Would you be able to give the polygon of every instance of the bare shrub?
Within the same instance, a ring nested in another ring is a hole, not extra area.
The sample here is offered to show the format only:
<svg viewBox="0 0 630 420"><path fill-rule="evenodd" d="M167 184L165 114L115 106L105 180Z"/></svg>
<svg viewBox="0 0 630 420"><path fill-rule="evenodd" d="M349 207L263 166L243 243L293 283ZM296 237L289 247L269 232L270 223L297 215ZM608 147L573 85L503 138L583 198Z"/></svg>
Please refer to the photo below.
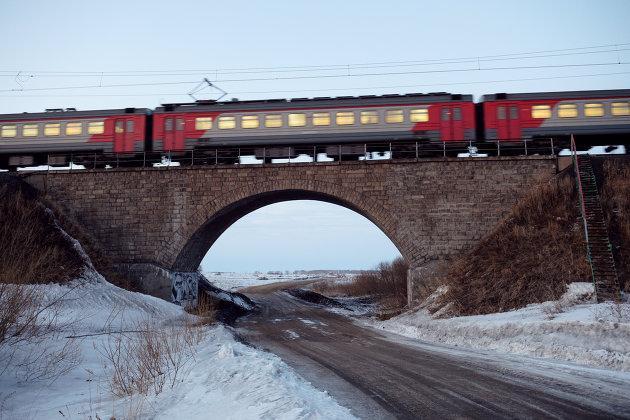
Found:
<svg viewBox="0 0 630 420"><path fill-rule="evenodd" d="M442 299L444 304L452 302L456 313L464 315L500 312L523 307L529 304L558 299L566 291L566 281L589 280L590 270L587 262L574 178L565 176L535 189L515 206L507 218L491 233L481 240L479 244L467 254L455 261L442 281L448 288Z"/></svg>
<svg viewBox="0 0 630 420"><path fill-rule="evenodd" d="M608 227L617 269L622 289L630 293L630 159L608 159L603 164L603 181L601 191L602 204Z"/></svg>
<svg viewBox="0 0 630 420"><path fill-rule="evenodd" d="M383 308L401 308L405 306L407 302L407 278L408 264L400 257L390 263L386 262L381 262L375 270L359 274L350 281L346 283L326 283L315 285L313 289L325 295L364 296L370 296L375 298Z"/></svg>
<svg viewBox="0 0 630 420"><path fill-rule="evenodd" d="M20 284L0 284L0 374L5 374L10 368L21 381L48 380L53 381L79 364L81 360L81 353L74 339L62 337L62 333L72 326L73 322L68 320L60 321L60 302L75 288L70 288L67 292L51 300L47 300L42 291L37 286Z"/></svg>
<svg viewBox="0 0 630 420"><path fill-rule="evenodd" d="M0 191L0 373L6 373L9 368L23 381L40 380L52 380L71 369L79 362L80 354L72 339L64 339L60 334L71 323L59 320L59 305L74 288L69 288L67 293L52 299L33 283L62 282L78 277L85 265L84 257L77 250L71 238L60 229L52 212L41 203L36 190L17 178L3 178ZM57 348L49 343L60 344Z"/></svg>
<svg viewBox="0 0 630 420"><path fill-rule="evenodd" d="M97 350L104 356L106 367L111 369L110 389L113 394L120 397L138 394L147 395L151 393L156 395L162 392L165 386L172 388L181 378L187 362L194 357L194 347L203 339L204 333L202 328L189 321L179 326L160 327L147 320L137 323L131 332L111 332L105 346Z"/></svg>

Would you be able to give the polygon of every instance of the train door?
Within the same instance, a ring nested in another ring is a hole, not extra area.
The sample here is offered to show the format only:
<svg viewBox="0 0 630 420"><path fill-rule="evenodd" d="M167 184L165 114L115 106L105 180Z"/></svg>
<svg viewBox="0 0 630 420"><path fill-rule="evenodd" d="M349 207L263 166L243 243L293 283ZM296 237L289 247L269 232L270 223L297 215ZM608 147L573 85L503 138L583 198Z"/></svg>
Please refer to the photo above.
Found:
<svg viewBox="0 0 630 420"><path fill-rule="evenodd" d="M134 132L136 128L133 119L129 118L116 118L114 122L114 152L118 153L129 152L134 152Z"/></svg>
<svg viewBox="0 0 630 420"><path fill-rule="evenodd" d="M519 108L517 103L506 103L498 106L497 109L497 131L498 139L502 140L515 139L519 139L521 136L521 131L519 115Z"/></svg>
<svg viewBox="0 0 630 420"><path fill-rule="evenodd" d="M443 105L441 111L441 137L443 141L453 141L451 140L462 141L464 138L464 127L463 123L462 110L460 106L448 105Z"/></svg>
<svg viewBox="0 0 630 420"><path fill-rule="evenodd" d="M164 144L163 148L165 151L182 150L185 148L184 141L184 119L180 117L167 117L164 121Z"/></svg>

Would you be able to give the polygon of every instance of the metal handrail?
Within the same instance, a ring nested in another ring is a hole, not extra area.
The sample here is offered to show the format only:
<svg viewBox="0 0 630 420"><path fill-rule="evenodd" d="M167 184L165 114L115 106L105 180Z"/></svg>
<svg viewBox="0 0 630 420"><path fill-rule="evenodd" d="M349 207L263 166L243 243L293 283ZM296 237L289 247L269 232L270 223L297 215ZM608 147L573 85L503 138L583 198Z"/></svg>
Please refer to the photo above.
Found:
<svg viewBox="0 0 630 420"><path fill-rule="evenodd" d="M138 167L163 167L168 170L175 166L220 165L226 164L243 166L272 164L321 163L357 161L400 160L406 159L419 161L425 157L451 157L470 158L512 155L517 156L527 156L534 154L555 156L555 146L552 138L546 140L514 139L487 142L483 141L399 142L377 142L267 146L250 146L218 147L205 149L131 152L127 153L56 153L47 155L47 171L64 161L71 171L77 171L77 165L82 165L86 169L110 169L129 166ZM305 159L296 161L298 156L308 156L311 160ZM243 162L243 158L250 158L255 157L251 161Z"/></svg>
<svg viewBox="0 0 630 420"><path fill-rule="evenodd" d="M593 266L593 262L589 237L588 226L584 196L579 168L579 164L577 156L577 147L573 136L572 134L570 144L572 160L575 173L578 190L583 227L586 246L586 255L591 271L591 277L594 287L596 287L595 271Z"/></svg>

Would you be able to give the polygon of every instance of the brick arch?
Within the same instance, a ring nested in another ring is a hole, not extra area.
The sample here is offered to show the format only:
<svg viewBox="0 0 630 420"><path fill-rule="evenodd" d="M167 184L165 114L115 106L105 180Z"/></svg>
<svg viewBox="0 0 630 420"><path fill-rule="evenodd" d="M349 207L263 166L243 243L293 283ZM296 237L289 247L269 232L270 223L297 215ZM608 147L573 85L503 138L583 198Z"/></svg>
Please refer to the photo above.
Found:
<svg viewBox="0 0 630 420"><path fill-rule="evenodd" d="M227 228L244 216L266 205L293 200L317 200L339 205L359 213L375 224L394 244L405 259L410 262L419 254L415 249L412 241L398 230L398 221L395 214L373 199L353 190L341 187L335 184L319 181L295 179L297 180L277 182L270 181L253 183L226 191L201 205L187 219L187 223L176 231L172 241L162 244L163 254L159 256L160 261L170 261L171 269L177 271L195 271L208 250Z"/></svg>

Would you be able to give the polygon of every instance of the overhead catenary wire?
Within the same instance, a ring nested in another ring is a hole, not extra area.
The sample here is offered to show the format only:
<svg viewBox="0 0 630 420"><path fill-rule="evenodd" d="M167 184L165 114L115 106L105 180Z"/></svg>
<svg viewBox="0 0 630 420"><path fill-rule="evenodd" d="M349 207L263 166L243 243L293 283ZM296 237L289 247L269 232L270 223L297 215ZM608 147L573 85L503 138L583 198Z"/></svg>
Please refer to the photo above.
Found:
<svg viewBox="0 0 630 420"><path fill-rule="evenodd" d="M499 61L518 60L541 58L562 57L587 54L604 53L617 53L623 51L630 51L630 48L612 50L559 54L530 56L524 57L514 57L490 59L484 59L476 58L464 60L436 62L427 62L421 63L417 62L367 65L345 65L304 69L256 70L225 71L221 70L201 70L158 71L114 72L83 72L79 73L71 72L57 72L53 73L37 72L20 72L24 78L45 77L56 77L58 78L69 77L136 77L177 76L204 74L228 75L245 74L288 73L300 73L320 71L322 72L329 71L387 68L429 66L460 64L476 64ZM12 73L0 71L0 77L15 77L15 72Z"/></svg>
<svg viewBox="0 0 630 420"><path fill-rule="evenodd" d="M538 81L577 78L607 76L630 74L630 70L625 72L614 72L571 75L539 77L507 79L493 80L459 81L461 82L442 82L419 84L391 85L383 86L352 86L340 88L327 88L305 89L283 90L247 91L237 91L231 93L233 94L264 94L287 93L312 92L320 92L362 90L412 88L438 86L449 86L479 84L491 84L530 81ZM111 94L86 94L38 95L0 95L0 97L7 97L16 98L29 97L33 98L40 97L44 98L47 97L144 97L167 96L186 96L186 93L172 93L162 92L149 94L139 93Z"/></svg>
<svg viewBox="0 0 630 420"><path fill-rule="evenodd" d="M202 73L219 73L224 74L283 72L327 71L368 68L399 67L406 66L474 63L494 61L515 60L538 58L545 58L576 55L607 53L616 53L629 50L630 43L617 43L592 46L567 48L503 54L470 56L465 57L398 61L388 61L301 66L256 67L234 68L161 70L91 71L56 71L46 70L42 71L20 70L0 70L0 76L14 76L18 71L28 76L41 75L64 77L69 75L90 77L95 76L112 76L120 77L135 76L180 75ZM584 51L598 49L598 51Z"/></svg>
<svg viewBox="0 0 630 420"><path fill-rule="evenodd" d="M524 70L570 68L611 66L612 65L628 65L630 62L600 62L598 63L583 63L527 66L500 67L472 68L446 69L387 72L352 73L299 76L283 76L229 79L220 79L210 80L214 83L233 82L274 81L342 78L369 77L400 75L425 74L435 74L496 71ZM123 87L158 86L163 85L177 85L199 83L198 79L189 81L156 82L144 83L130 83L108 84L67 86L9 89L0 89L0 92L15 92L36 91L59 90L92 89Z"/></svg>

